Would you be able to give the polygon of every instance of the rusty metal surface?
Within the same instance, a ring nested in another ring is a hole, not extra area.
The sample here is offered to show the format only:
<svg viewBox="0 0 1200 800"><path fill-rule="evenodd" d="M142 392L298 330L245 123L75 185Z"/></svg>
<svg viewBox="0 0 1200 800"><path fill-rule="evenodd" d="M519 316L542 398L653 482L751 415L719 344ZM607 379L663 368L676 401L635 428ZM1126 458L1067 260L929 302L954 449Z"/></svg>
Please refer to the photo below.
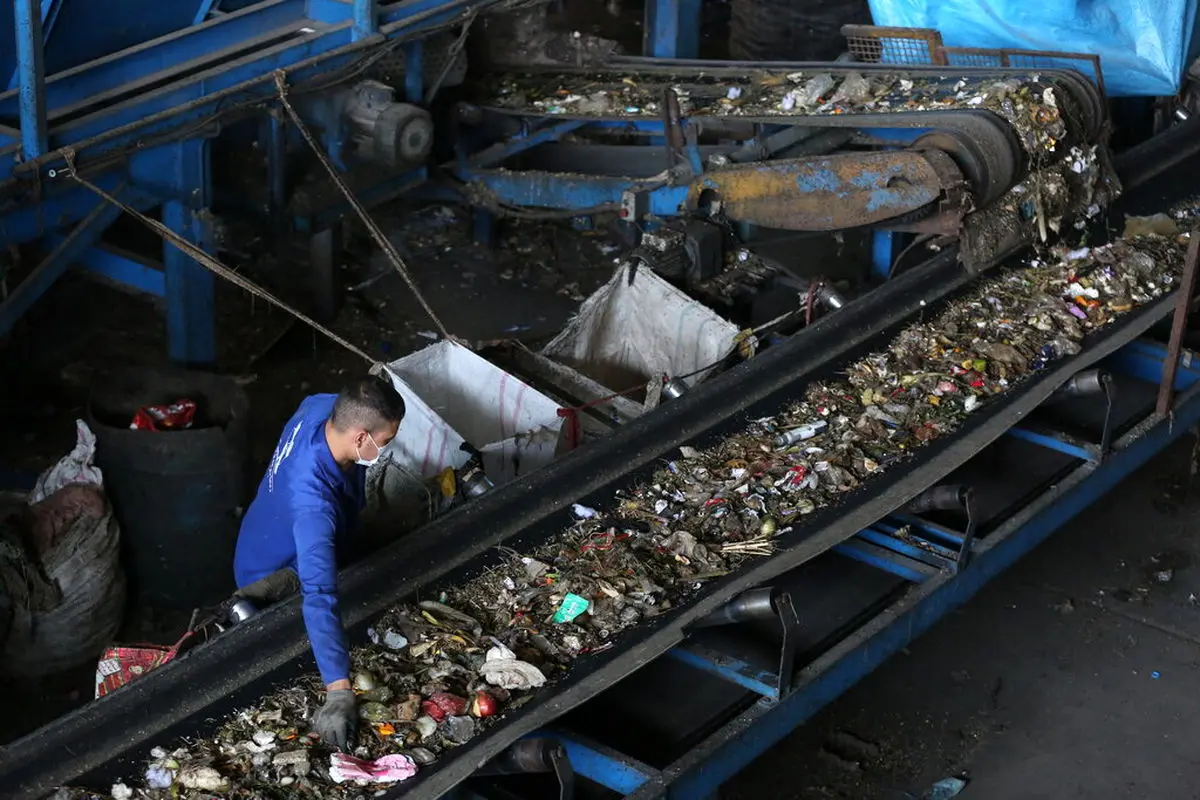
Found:
<svg viewBox="0 0 1200 800"><path fill-rule="evenodd" d="M1172 324L1156 406L1156 413L1160 416L1165 416L1171 411L1174 404L1174 387L1183 338L1190 313L1190 308L1196 287L1198 264L1200 260L1200 231L1192 231L1184 262L1180 288L1177 292Z"/></svg>
<svg viewBox="0 0 1200 800"><path fill-rule="evenodd" d="M683 151L685 140L682 128L682 115L677 93L672 87L664 90L663 115L664 129L668 155L667 169L671 169L684 160Z"/></svg>
<svg viewBox="0 0 1200 800"><path fill-rule="evenodd" d="M924 154L912 151L889 151L874 153L860 153L768 162L709 173L693 182L688 193L688 208L698 208L702 194L716 193L729 217L768 227L792 230L835 230L880 223L928 206L942 197L944 188L939 171L948 168L941 162L936 169Z"/></svg>
<svg viewBox="0 0 1200 800"><path fill-rule="evenodd" d="M936 149L920 150L937 176L943 191L941 196L928 215L914 220L905 220L898 224L886 226L888 230L954 236L958 234L965 216L974 207L975 199L971 194L969 184L961 169L947 153Z"/></svg>

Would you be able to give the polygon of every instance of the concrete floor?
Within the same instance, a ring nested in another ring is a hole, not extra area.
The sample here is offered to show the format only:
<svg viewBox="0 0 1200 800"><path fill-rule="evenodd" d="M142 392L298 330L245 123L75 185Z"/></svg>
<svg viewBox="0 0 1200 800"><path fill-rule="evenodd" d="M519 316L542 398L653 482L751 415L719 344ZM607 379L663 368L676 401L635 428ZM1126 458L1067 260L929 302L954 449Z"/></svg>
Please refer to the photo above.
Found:
<svg viewBox="0 0 1200 800"><path fill-rule="evenodd" d="M722 789L724 798L919 798L938 778L967 775L964 800L1159 798L1200 798L1195 689L1200 676L1200 572L1192 566L1199 551L1200 497L1183 492L1193 443L1186 437L982 590L972 602L948 617Z"/></svg>

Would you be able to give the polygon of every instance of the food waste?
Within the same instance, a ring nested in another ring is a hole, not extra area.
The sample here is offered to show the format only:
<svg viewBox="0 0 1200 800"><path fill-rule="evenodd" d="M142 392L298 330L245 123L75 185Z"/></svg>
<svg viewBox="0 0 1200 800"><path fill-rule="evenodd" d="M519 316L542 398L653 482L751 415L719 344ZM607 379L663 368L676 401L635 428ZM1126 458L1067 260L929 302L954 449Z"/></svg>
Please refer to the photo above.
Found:
<svg viewBox="0 0 1200 800"><path fill-rule="evenodd" d="M315 674L292 683L226 719L206 735L158 748L143 771L101 792L60 788L54 800L289 797L353 798L405 780L461 747L567 675L577 663L609 648L636 626L681 604L711 580L733 572L752 560L768 556L804 527L812 513L853 500L855 490L956 429L969 417L1052 363L1080 352L1088 336L1122 316L1173 291L1179 280L1189 227L1198 210L1194 203L1170 215L1173 223L1130 228L1154 231L1095 247L1057 246L976 284L935 315L906 326L887 347L847 365L840 378L810 383L796 401L776 415L750 420L742 430L709 447L683 447L669 455L646 482L622 490L602 509L574 504L570 526L527 553L501 546L491 568L429 600L401 603L374 622L368 641L351 653L361 724L353 752L336 754L309 730L313 715L323 700L323 687Z"/></svg>
<svg viewBox="0 0 1200 800"><path fill-rule="evenodd" d="M529 73L502 75L490 83L484 104L508 110L549 115L628 118L662 117L665 93L671 90L678 99L681 116L694 118L707 116L759 118L972 110L989 110L1012 124L1026 151L1037 158L1060 151L1059 146L1068 136L1075 112L1064 88L1036 73L963 77L850 71L845 73L797 71L753 71L745 75L708 74L677 76L661 73Z"/></svg>

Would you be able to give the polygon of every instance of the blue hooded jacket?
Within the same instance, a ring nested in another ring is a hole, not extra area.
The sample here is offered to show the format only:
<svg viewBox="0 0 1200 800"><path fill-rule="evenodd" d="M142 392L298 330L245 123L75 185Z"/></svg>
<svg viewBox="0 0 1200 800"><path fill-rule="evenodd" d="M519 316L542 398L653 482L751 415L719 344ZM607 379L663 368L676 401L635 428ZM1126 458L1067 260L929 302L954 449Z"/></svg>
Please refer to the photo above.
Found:
<svg viewBox="0 0 1200 800"><path fill-rule="evenodd" d="M242 520L235 556L234 571L240 589L278 570L288 568L297 572L301 588L303 616L317 665L325 684L350 677L350 662L338 605L336 552L338 539L357 529L359 515L365 505L364 490L365 467L356 465L345 471L336 464L325 438L325 423L330 417L336 396L330 393L307 397L285 427L258 492Z"/></svg>

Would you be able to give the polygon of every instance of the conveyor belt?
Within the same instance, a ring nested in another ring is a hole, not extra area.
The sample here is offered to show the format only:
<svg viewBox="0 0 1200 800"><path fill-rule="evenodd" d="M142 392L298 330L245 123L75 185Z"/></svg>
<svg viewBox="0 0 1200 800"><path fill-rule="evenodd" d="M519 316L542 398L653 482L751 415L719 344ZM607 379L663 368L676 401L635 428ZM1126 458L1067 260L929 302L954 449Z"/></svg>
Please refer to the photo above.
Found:
<svg viewBox="0 0 1200 800"><path fill-rule="evenodd" d="M670 405L627 426L608 439L562 459L556 469L535 472L430 525L342 576L344 615L354 637L361 638L368 620L395 602L477 570L489 557L489 549L501 540L519 546L559 531L571 501L600 502L683 442L703 443L737 427L746 415L756 415L795 396L807 380L854 356L900 326L923 303L932 303L970 281L947 253L815 325L808 334L716 379ZM149 747L204 730L210 720L256 698L272 686L312 668L297 602L274 608L207 646L149 675L129 689L88 705L0 752L0 789L6 796L37 797L59 784L84 780L100 785L123 774L136 774ZM689 620L712 610L747 586L765 581L845 538L951 471L1034 407L1071 374L1116 349L1165 316L1171 302L1165 298L1099 333L1082 355L1059 363L991 405L987 416L972 417L958 433L929 447L904 470L890 471L863 491L856 506L820 513L784 542L780 555L751 564L745 571L713 584L688 604L631 632L616 649L579 662L571 674L499 724L393 793L433 798L469 775L477 766L520 735L537 728L678 643ZM1136 194L1159 204L1164 187L1179 185L1174 174ZM1123 205L1140 212L1133 195Z"/></svg>
<svg viewBox="0 0 1200 800"><path fill-rule="evenodd" d="M917 78L936 78L947 75L978 82L1024 76L1035 78L1050 78L1070 85L1072 97L1078 102L1087 124L1083 132L1088 138L1101 138L1108 116L1107 101L1097 84L1075 69L1050 68L1046 69L999 68L988 66L972 66L896 65L861 63L782 62L709 61L694 59L657 59L638 57L615 57L608 63L612 69L622 71L667 72L685 70L700 70L713 74L747 75L764 71L778 73L806 72L810 73L825 72L840 76L855 72L869 76L900 73Z"/></svg>
<svg viewBox="0 0 1200 800"><path fill-rule="evenodd" d="M581 119L661 119L663 93L673 89L690 108L682 116L695 120L722 120L815 126L862 127L929 127L927 113L978 113L982 108L1005 119L1022 133L1034 134L1047 125L1046 116L1033 107L1041 105L1047 114L1057 110L1073 136L1093 142L1101 137L1107 116L1100 90L1074 70L963 70L832 64L734 64L727 62L685 62L668 66L646 61L630 63L629 68L613 71L545 69L498 75L488 82L487 92L475 99L482 106L506 113ZM828 74L840 85L848 76L857 75L893 85L890 91L869 102L829 102L817 107L788 107L781 100L793 88L803 88L805 79ZM1064 149L1038 135L1023 139L1032 155L1040 157L1039 151L1061 155ZM1013 85L1011 103L997 97L991 90L1002 80ZM609 102L587 100L598 93L613 99ZM1046 89L1052 89L1054 106L1044 101ZM736 100L728 100L731 91L737 93Z"/></svg>
<svg viewBox="0 0 1200 800"><path fill-rule="evenodd" d="M653 132L646 124L670 126L667 95L677 99L686 128L733 141L751 136L755 125L790 126L810 132L818 128L871 131L913 129L924 131L910 146L915 150L941 150L949 154L971 190L971 210L959 232L966 244L961 253L963 263L976 270L1050 228L1115 194L1118 187L1103 153L1093 156L1093 145L1104 141L1107 122L1105 102L1097 87L1074 70L985 70L834 64L757 64L628 60L607 69L536 69L497 75L474 97L485 117L521 117L524 124L544 125L559 118L591 124L573 135L605 141L606 130L627 136L630 123L640 123L643 135ZM855 227L861 217L850 207L831 217L835 224L797 204L796 208L767 204L750 220L769 227ZM754 170L743 165L727 173L711 173L718 195L724 180L748 188L734 189L730 207L739 208L738 192L773 196L763 180L745 183ZM547 167L535 159L512 168L536 184L538 170L549 169L569 181L572 167ZM865 78L873 83L869 94L838 102L840 88ZM939 204L931 203L894 220L906 226L934 213ZM1039 199L1039 219L1033 222L1019 209L1035 194ZM821 82L821 101L795 100L814 82ZM864 176L875 175L866 159L861 166ZM937 201L956 208L952 199Z"/></svg>
<svg viewBox="0 0 1200 800"><path fill-rule="evenodd" d="M579 660L569 675L549 691L536 694L531 702L509 715L507 720L454 751L452 760L444 760L424 769L416 778L388 792L384 797L436 798L472 774L476 765L492 757L517 738L549 724L561 714L657 658L683 640L688 624L713 612L744 590L767 582L840 543L953 472L1045 400L1072 375L1120 349L1168 315L1174 306L1171 295L1115 324L1094 339L1079 356L1062 361L971 420L958 433L932 445L907 467L870 484L850 505L818 512L797 532L780 538L777 555L750 563L744 570L713 583L684 605L635 629L612 650ZM485 557L479 560L479 569L492 560ZM551 524L546 533L557 532Z"/></svg>

